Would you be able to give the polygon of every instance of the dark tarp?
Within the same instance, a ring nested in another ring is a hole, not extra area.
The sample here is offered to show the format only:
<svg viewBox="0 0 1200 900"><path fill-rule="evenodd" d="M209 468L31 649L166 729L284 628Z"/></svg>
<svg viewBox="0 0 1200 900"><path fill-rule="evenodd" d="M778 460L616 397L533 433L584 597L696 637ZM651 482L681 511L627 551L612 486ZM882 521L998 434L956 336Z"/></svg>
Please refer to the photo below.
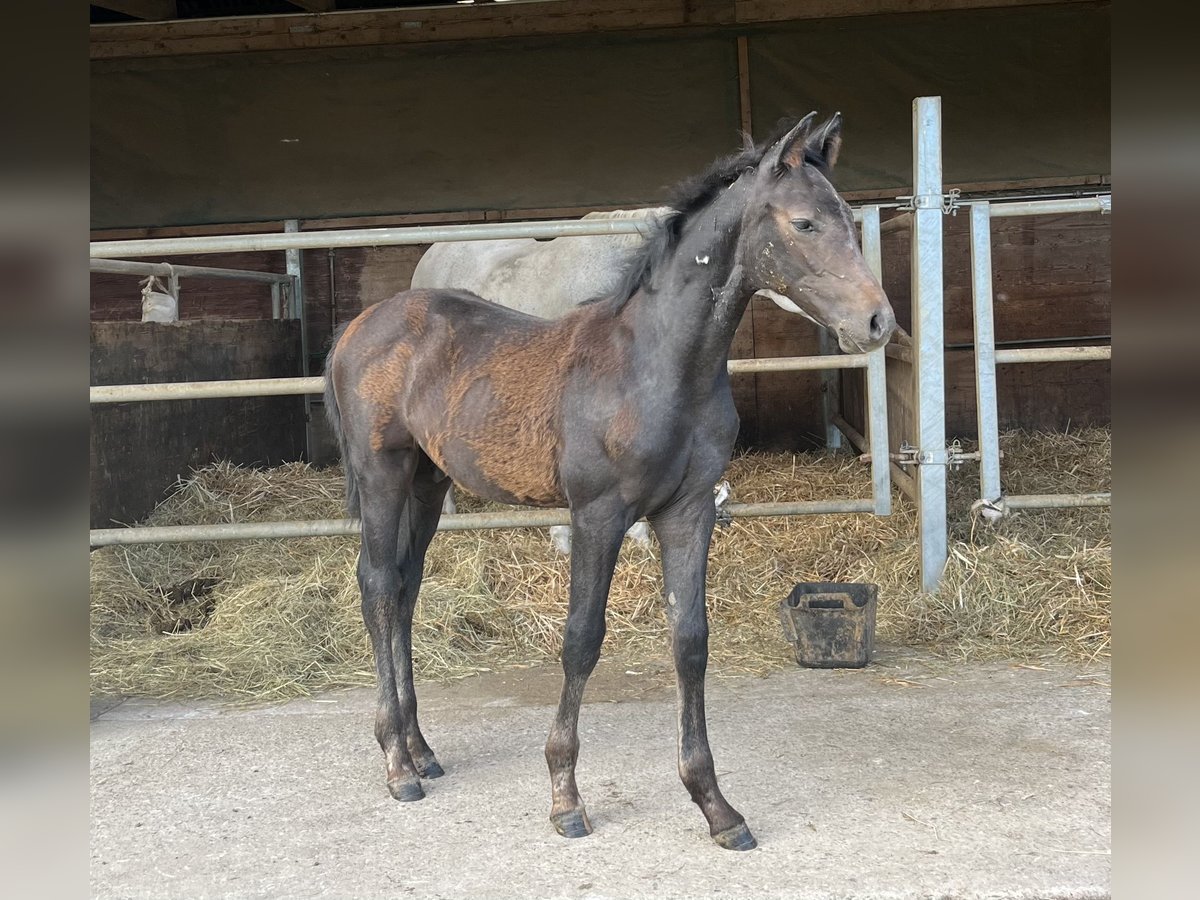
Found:
<svg viewBox="0 0 1200 900"><path fill-rule="evenodd" d="M736 35L729 31L709 36L590 36L483 43L96 61L92 78L92 217L95 228L310 218L429 211L645 204L661 200L665 187L737 146L738 106ZM843 190L902 187L911 182L911 99L929 93L943 96L947 183L1104 174L1109 171L1109 18L1106 6L1076 5L809 21L749 32L750 75L755 131L765 135L781 114L841 110L846 116L846 144L836 183Z"/></svg>

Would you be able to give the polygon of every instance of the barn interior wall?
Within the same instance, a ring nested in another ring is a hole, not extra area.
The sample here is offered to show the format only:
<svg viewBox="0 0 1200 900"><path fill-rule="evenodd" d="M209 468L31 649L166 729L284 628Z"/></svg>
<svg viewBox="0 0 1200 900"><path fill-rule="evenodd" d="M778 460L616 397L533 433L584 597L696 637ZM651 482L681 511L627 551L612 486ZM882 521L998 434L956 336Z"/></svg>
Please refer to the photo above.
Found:
<svg viewBox="0 0 1200 900"><path fill-rule="evenodd" d="M138 521L153 509L177 478L218 459L246 465L271 465L302 458L304 450L304 406L298 396L102 404L91 407L90 463L92 528ZM298 372L300 343L297 321L209 321L166 324L120 321L94 322L91 327L91 383L95 385L288 376Z"/></svg>
<svg viewBox="0 0 1200 900"><path fill-rule="evenodd" d="M93 212L95 229L209 225L302 218L541 208L630 206L662 201L667 186L735 146L739 122L737 36L746 35L754 132L764 136L781 115L838 109L846 116L846 141L835 180L840 190L902 190L911 178L910 102L931 91L944 97L946 181L1068 181L1108 173L1108 5L1077 4L820 20L697 33L557 37L437 45L104 60L93 63ZM1108 223L1029 222L996 223L998 337L1002 339L1108 333ZM335 250L314 250L303 253L312 367L317 372L334 328L368 305L403 289L424 246ZM735 378L745 444L803 448L822 435L819 378L808 372ZM1091 364L1022 375L1020 366L1001 377L1002 419L1026 424L1108 419L1108 368ZM756 300L734 339L733 356L802 356L817 351L812 326ZM261 285L190 280L183 284L183 318L256 320L269 316L269 290ZM971 342L963 218L947 218L947 343ZM136 278L92 275L92 320L137 318L139 310ZM970 365L948 359L948 419L953 433L974 431ZM908 300L907 238L897 234L885 246L886 285L905 321ZM171 261L283 271L282 252L179 258ZM847 399L854 419L855 377L847 376Z"/></svg>
<svg viewBox="0 0 1200 900"><path fill-rule="evenodd" d="M992 181L1105 174L1109 171L1109 8L1104 5L1074 4L801 21L751 29L675 34L588 35L436 45L244 53L93 61L92 68L92 216L96 229L458 210L621 205L659 202L668 186L734 146L740 125L737 36L747 36L750 103L755 134L765 136L780 116L840 109L846 118L846 144L837 179L840 190L903 188L910 180L909 110L912 97L933 92L944 98L946 181Z"/></svg>
<svg viewBox="0 0 1200 900"><path fill-rule="evenodd" d="M1050 341L1079 345L1108 342L1111 334L1111 224L1109 215L1073 215L993 219L992 228L994 325L997 346ZM1110 423L1110 365L1103 361L999 366L997 384L1000 427L1059 430L1077 426ZM977 434L969 230L968 215L944 218L944 320L946 348L946 428L949 437L973 438ZM906 230L883 236L884 285L902 327L912 330L910 231ZM843 378L846 418L862 430L864 417L861 374L847 373Z"/></svg>

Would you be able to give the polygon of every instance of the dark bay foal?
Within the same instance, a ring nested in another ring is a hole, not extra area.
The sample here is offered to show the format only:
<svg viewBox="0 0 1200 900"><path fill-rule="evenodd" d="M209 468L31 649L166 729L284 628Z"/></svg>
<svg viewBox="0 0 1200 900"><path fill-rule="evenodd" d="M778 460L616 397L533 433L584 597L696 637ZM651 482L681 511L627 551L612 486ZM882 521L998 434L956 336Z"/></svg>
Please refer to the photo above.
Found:
<svg viewBox="0 0 1200 900"><path fill-rule="evenodd" d="M592 831L575 779L580 702L605 636L605 606L622 536L639 517L647 516L661 545L665 604L678 680L678 772L720 846L748 850L756 840L719 789L706 733L704 694L708 633L705 606L706 562L715 517L712 490L729 461L738 427L726 366L731 339L750 297L761 288L782 294L836 334L845 351L873 350L887 341L895 325L890 304L860 255L850 211L826 179L840 146L840 116L815 129L811 113L775 141L744 149L678 189L670 205L679 212L660 222L617 294L553 321L534 318L457 291L411 290L369 308L348 325L329 355L326 406L342 446L350 512L362 518L359 576L364 618L372 639L380 685L375 733L386 757L388 788L397 800L422 799L421 779L444 774L418 725L411 656L411 627L427 546L434 535L450 479L481 496L506 503L570 507L572 542L570 600L562 651L564 687L545 750L552 784L551 821L562 835L576 838Z"/></svg>

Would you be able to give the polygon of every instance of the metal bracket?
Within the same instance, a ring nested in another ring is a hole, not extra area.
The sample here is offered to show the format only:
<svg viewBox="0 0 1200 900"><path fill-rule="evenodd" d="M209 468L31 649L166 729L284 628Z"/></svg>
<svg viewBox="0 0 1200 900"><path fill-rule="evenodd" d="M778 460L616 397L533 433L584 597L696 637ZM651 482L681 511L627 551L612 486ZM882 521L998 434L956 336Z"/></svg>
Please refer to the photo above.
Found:
<svg viewBox="0 0 1200 900"><path fill-rule="evenodd" d="M891 459L901 466L932 465L948 466L952 471L960 468L965 462L980 459L980 453L963 451L960 441L956 439L944 449L925 451L904 442L896 453L891 454Z"/></svg>
<svg viewBox="0 0 1200 900"><path fill-rule="evenodd" d="M972 504L971 510L984 521L990 524L998 521L1006 515L1008 511L1003 495L995 500L979 499Z"/></svg>
<svg viewBox="0 0 1200 900"><path fill-rule="evenodd" d="M731 513L724 507L731 494L731 487L728 481L723 480L714 487L714 504L716 508L716 524L723 528L732 524L733 518Z"/></svg>
<svg viewBox="0 0 1200 900"><path fill-rule="evenodd" d="M956 216L958 210L962 205L960 201L961 189L952 188L946 194L900 195L896 199L908 202L897 209L910 211L920 209L940 209L945 214Z"/></svg>

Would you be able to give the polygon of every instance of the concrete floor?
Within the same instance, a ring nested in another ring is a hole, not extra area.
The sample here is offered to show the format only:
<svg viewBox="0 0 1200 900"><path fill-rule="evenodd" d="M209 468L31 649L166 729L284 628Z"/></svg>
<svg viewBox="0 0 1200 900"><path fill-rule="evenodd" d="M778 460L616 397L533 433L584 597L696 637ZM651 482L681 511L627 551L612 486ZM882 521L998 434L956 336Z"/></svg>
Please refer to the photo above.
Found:
<svg viewBox="0 0 1200 900"><path fill-rule="evenodd" d="M373 691L355 690L266 708L234 710L210 703L96 702L92 727L92 890L97 897L405 897L569 898L694 897L900 898L912 897L1083 898L1108 896L1110 864L1109 694L1107 669L932 663L892 652L867 670L790 671L767 678L709 679L710 736L724 793L746 817L761 846L746 854L716 848L675 774L675 699L668 674L601 662L581 718L580 786L596 832L580 841L559 838L548 821L549 789L541 750L559 687L556 670L506 671L451 684L420 686L423 726L448 775L426 783L427 799L407 805L389 799L373 734Z"/></svg>

